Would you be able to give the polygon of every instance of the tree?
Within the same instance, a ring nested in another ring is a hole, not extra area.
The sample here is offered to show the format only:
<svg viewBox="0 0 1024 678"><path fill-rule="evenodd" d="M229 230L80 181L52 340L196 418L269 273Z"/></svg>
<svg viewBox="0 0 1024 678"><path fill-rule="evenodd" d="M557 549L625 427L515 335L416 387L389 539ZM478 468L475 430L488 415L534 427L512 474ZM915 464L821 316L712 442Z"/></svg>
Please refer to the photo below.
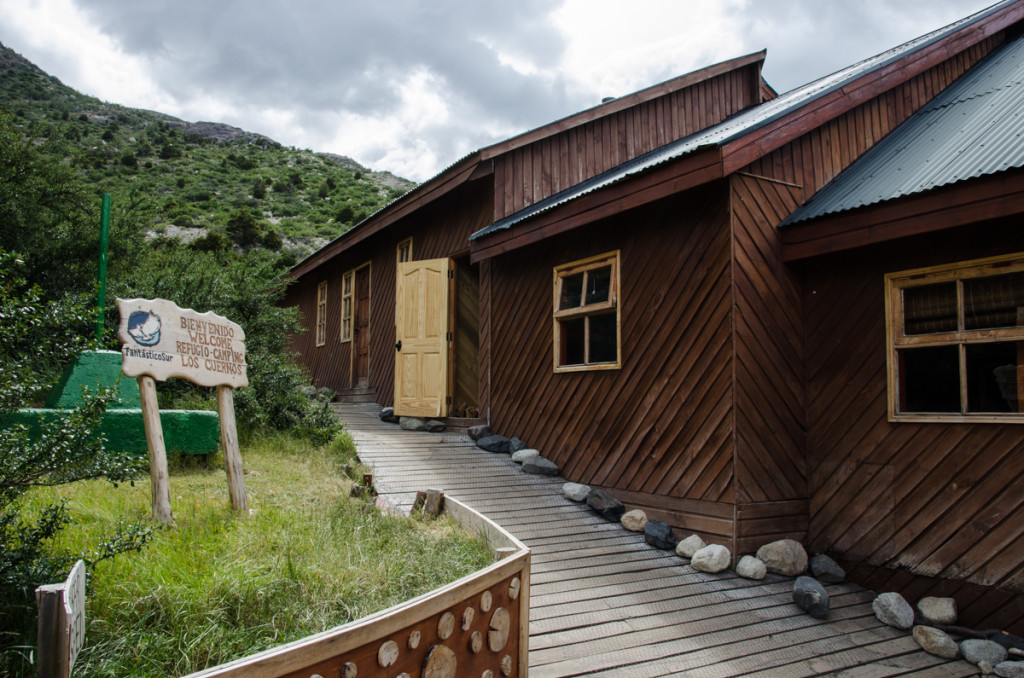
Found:
<svg viewBox="0 0 1024 678"><path fill-rule="evenodd" d="M95 282L99 235L99 195L87 189L81 178L65 160L71 154L62 140L51 138L43 140L40 128L20 127L8 116L0 115L0 243L7 251L17 253L22 261L24 279L39 286L45 299L59 299L68 293L91 290ZM141 233L141 225L150 221L150 200L142 191L114 195L109 256L111 275L120 269L133 267L145 246Z"/></svg>
<svg viewBox="0 0 1024 678"><path fill-rule="evenodd" d="M264 228L258 219L250 210L237 210L229 219L226 225L226 231L229 237L240 247L247 250L261 242Z"/></svg>

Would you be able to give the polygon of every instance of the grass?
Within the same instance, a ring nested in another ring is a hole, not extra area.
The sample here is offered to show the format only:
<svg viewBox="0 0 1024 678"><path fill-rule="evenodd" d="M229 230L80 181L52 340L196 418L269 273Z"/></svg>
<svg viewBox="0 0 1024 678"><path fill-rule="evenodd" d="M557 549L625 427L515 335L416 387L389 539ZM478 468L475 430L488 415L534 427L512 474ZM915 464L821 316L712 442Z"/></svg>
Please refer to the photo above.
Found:
<svg viewBox="0 0 1024 678"><path fill-rule="evenodd" d="M490 561L487 546L461 533L453 523L384 515L365 502L349 498L350 482L341 465L355 463L348 439L315 450L284 435L249 444L242 450L251 515L239 518L230 512L225 474L217 464L177 463L171 469L171 496L177 528L157 530L152 542L141 553L125 555L97 564L88 595L86 644L76 664L75 675L115 676L182 675L330 628L419 595L485 566ZM64 487L59 495L67 498L77 521L62 545L76 551L90 548L120 520L147 521L151 510L148 481L117 488L101 481ZM58 492L40 492L33 501L50 501Z"/></svg>

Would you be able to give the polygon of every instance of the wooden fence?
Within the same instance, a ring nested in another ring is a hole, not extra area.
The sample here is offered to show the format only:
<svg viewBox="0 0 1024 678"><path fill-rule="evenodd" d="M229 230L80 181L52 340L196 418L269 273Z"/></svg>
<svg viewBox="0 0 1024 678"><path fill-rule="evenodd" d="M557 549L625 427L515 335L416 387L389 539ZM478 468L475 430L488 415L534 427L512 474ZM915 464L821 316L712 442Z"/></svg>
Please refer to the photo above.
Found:
<svg viewBox="0 0 1024 678"><path fill-rule="evenodd" d="M305 678L383 676L402 678L453 678L457 676L505 677L512 676L527 677L528 667L529 584L531 553L527 547L496 524L455 499L444 498L444 512L467 529L484 537L501 557L494 564L439 589L370 616L300 640L193 674L189 678L233 677L264 678L290 677Z"/></svg>

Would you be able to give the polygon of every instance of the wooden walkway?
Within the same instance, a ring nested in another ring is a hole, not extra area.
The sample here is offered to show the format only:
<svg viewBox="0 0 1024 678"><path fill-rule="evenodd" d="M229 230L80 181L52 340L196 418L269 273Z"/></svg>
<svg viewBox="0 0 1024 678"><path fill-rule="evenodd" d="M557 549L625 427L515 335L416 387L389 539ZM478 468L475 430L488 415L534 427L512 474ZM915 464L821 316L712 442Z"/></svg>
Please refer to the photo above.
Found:
<svg viewBox="0 0 1024 678"><path fill-rule="evenodd" d="M561 496L562 481L523 474L507 455L482 452L465 434L408 432L378 420L376 404L337 404L335 408L354 440L361 460L374 469L377 491L392 504L407 512L417 490L436 488L470 505L510 531L531 548L530 677L562 676L694 676L704 678L736 676L794 677L823 675L865 678L905 675L932 678L976 676L976 668L965 662L943 660L921 651L909 635L881 624L871 612L871 593L853 585L828 585L832 607L827 621L815 620L791 603L792 580L771 575L760 583L728 574L713 575L696 572L674 554L648 547L641 536L606 521Z"/></svg>

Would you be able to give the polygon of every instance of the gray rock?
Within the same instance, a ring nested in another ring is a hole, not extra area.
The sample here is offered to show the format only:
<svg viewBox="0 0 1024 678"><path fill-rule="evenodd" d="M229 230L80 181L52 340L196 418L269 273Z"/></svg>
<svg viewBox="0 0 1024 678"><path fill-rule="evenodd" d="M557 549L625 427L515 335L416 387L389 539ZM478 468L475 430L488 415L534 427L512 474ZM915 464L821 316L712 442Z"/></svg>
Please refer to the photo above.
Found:
<svg viewBox="0 0 1024 678"><path fill-rule="evenodd" d="M478 447L487 451L495 453L510 453L509 439L503 436L493 434L479 438L476 442Z"/></svg>
<svg viewBox="0 0 1024 678"><path fill-rule="evenodd" d="M810 559L810 570L814 577L820 581L828 583L840 583L844 581L846 576L845 570L841 567L832 559L828 556L824 554L819 554Z"/></svg>
<svg viewBox="0 0 1024 678"><path fill-rule="evenodd" d="M589 486L577 483L567 482L562 487L563 496L571 501L580 502L586 501L591 489Z"/></svg>
<svg viewBox="0 0 1024 678"><path fill-rule="evenodd" d="M427 431L427 424L425 420L419 418L403 416L399 418L399 425L403 430L414 431Z"/></svg>
<svg viewBox="0 0 1024 678"><path fill-rule="evenodd" d="M305 385L299 388L299 392L303 395L310 398L314 397L317 393L317 387L310 385Z"/></svg>
<svg viewBox="0 0 1024 678"><path fill-rule="evenodd" d="M399 418L394 415L393 407L384 407L378 415L378 418L382 421L388 423L399 423Z"/></svg>
<svg viewBox="0 0 1024 678"><path fill-rule="evenodd" d="M933 597L929 596L921 599L917 602L917 608L922 617L927 623L932 624L950 625L956 624L957 618L957 608L956 601L952 598L947 598Z"/></svg>
<svg viewBox="0 0 1024 678"><path fill-rule="evenodd" d="M803 574L807 569L808 561L806 551L800 543L791 539L783 539L763 545L756 553L757 557L764 562L768 571L787 576L795 576Z"/></svg>
<svg viewBox="0 0 1024 678"><path fill-rule="evenodd" d="M519 464L523 464L527 460L533 457L540 456L540 452L538 450L530 449L522 449L512 453L511 457L512 461Z"/></svg>
<svg viewBox="0 0 1024 678"><path fill-rule="evenodd" d="M542 456L538 455L529 458L523 463L522 470L527 473L536 475L553 476L557 476L559 472L559 467L552 461Z"/></svg>
<svg viewBox="0 0 1024 678"><path fill-rule="evenodd" d="M640 532L644 531L644 527L647 522L647 517L644 511L636 509L627 512L622 516L620 520L624 528L630 531L636 532Z"/></svg>
<svg viewBox="0 0 1024 678"><path fill-rule="evenodd" d="M468 436L474 441L487 436L492 435L492 431L489 425L476 425L468 428L467 431Z"/></svg>
<svg viewBox="0 0 1024 678"><path fill-rule="evenodd" d="M765 564L757 558L749 555L744 555L739 561L735 569L736 573L740 576L748 579L761 580L765 578L767 572Z"/></svg>
<svg viewBox="0 0 1024 678"><path fill-rule="evenodd" d="M663 550L674 550L678 542L671 527L667 522L658 520L648 520L644 527L644 539L647 544Z"/></svg>
<svg viewBox="0 0 1024 678"><path fill-rule="evenodd" d="M510 452L514 453L515 452L520 450L527 449L527 444L517 437L512 437L509 441Z"/></svg>
<svg viewBox="0 0 1024 678"><path fill-rule="evenodd" d="M607 520L617 523L625 512L625 506L616 498L604 490L600 489L592 489L587 498L587 502L588 506L600 515Z"/></svg>
<svg viewBox="0 0 1024 678"><path fill-rule="evenodd" d="M698 535L694 534L677 543L676 552L680 557L688 558L692 558L695 553L706 547L706 543Z"/></svg>
<svg viewBox="0 0 1024 678"><path fill-rule="evenodd" d="M990 663L993 667L1003 662L1007 659L1007 649L993 641L982 639L967 639L960 642L960 650L965 660L973 664L978 665L983 661Z"/></svg>
<svg viewBox="0 0 1024 678"><path fill-rule="evenodd" d="M823 585L814 578L806 576L799 576L795 581L793 591L793 600L796 605L815 618L824 619L828 614L830 607L829 595Z"/></svg>
<svg viewBox="0 0 1024 678"><path fill-rule="evenodd" d="M426 430L430 432L443 432L445 429L445 424L441 421L432 419L427 421L425 425Z"/></svg>
<svg viewBox="0 0 1024 678"><path fill-rule="evenodd" d="M911 629L914 622L914 612L910 605L900 594L893 592L886 592L877 596L872 603L872 608L877 618L884 623L890 626L901 629Z"/></svg>
<svg viewBox="0 0 1024 678"><path fill-rule="evenodd" d="M317 390L316 395L317 399L328 402L334 401L336 393L331 389L326 387L322 387Z"/></svg>
<svg viewBox="0 0 1024 678"><path fill-rule="evenodd" d="M728 568L731 561L731 555L729 549L721 545L713 544L704 547L693 554L690 564L692 568L698 571L712 573L716 573L721 572Z"/></svg>
<svg viewBox="0 0 1024 678"><path fill-rule="evenodd" d="M1024 678L1024 661L1005 661L999 663L994 666L994 673L1002 678Z"/></svg>
<svg viewBox="0 0 1024 678"><path fill-rule="evenodd" d="M947 634L939 629L923 625L913 626L913 638L923 650L936 656L955 660L960 654L959 645Z"/></svg>

